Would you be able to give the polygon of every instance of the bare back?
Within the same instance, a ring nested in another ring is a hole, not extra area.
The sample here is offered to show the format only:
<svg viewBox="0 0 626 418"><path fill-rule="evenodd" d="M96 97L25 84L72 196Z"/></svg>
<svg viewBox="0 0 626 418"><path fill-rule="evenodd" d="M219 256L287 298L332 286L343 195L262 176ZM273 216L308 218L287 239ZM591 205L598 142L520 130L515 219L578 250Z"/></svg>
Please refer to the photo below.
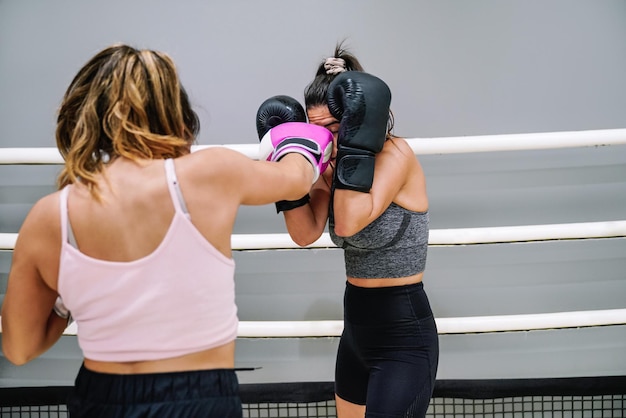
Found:
<svg viewBox="0 0 626 418"><path fill-rule="evenodd" d="M124 159L119 159L110 164L100 182L102 202L95 201L88 191L79 184L74 187L68 202L69 217L80 251L95 258L111 261L131 261L147 256L158 247L166 233L173 217L174 210L165 177L164 160L153 160L137 163ZM193 223L208 241L227 257L231 257L230 238L241 198L235 193L226 193L221 174L216 171L213 180L206 170L200 174L196 168L197 160L190 155L175 160L176 173L182 194ZM205 154L203 164L210 165Z"/></svg>

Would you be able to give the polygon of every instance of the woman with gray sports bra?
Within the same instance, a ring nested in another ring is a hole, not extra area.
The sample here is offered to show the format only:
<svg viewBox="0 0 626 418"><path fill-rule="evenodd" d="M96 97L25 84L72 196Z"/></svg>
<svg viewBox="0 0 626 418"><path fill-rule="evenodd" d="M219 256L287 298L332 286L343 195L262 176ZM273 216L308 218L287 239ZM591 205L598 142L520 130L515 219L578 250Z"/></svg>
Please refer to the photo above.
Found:
<svg viewBox="0 0 626 418"><path fill-rule="evenodd" d="M234 290L234 263L231 252L231 237L239 205L266 205L282 199L295 199L305 194L329 162L311 157L310 147L332 148L332 135L327 129L303 123L268 132L263 161L256 161L223 146L190 152L200 126L170 57L161 52L116 44L99 52L81 68L67 90L59 110L56 133L57 147L66 161L57 181L60 190L41 198L30 211L19 230L2 310L2 346L6 359L17 365L28 363L56 343L71 320L76 321L78 342L84 357L68 406L71 417L197 417L240 418L243 412L233 363L238 324ZM277 148L289 149L277 156Z"/></svg>
<svg viewBox="0 0 626 418"><path fill-rule="evenodd" d="M334 135L334 146L329 167L303 198L280 205L292 240L303 247L320 238L328 219L330 236L338 247L343 248L347 278L344 299L344 329L337 353L335 377L336 406L339 418L366 417L424 417L433 391L438 363L438 335L432 311L422 283L428 247L428 201L424 174L420 164L406 140L390 134L394 122L389 107L391 95L383 81L365 73L358 60L338 44L333 56L321 63L314 79L305 90L305 105L309 122L329 129Z"/></svg>

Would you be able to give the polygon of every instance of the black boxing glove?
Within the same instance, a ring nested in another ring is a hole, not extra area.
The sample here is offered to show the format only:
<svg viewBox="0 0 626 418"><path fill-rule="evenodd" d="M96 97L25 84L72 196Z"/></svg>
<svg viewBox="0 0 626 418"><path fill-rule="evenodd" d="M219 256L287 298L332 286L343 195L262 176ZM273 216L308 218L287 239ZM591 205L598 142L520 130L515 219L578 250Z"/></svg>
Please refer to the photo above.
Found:
<svg viewBox="0 0 626 418"><path fill-rule="evenodd" d="M259 140L272 128L280 124L287 122L307 122L306 112L300 103L295 99L289 96L283 95L278 95L269 98L262 103L257 111L256 120L256 127Z"/></svg>
<svg viewBox="0 0 626 418"><path fill-rule="evenodd" d="M259 140L261 140L270 129L285 122L307 122L306 112L300 103L295 99L289 96L283 95L278 95L269 98L262 103L257 111L256 120L256 127ZM309 193L299 200L293 201L282 200L275 203L277 213L297 208L303 206L309 202L310 198Z"/></svg>
<svg viewBox="0 0 626 418"><path fill-rule="evenodd" d="M337 152L334 182L336 188L353 190L366 193L370 191L373 182L375 161L375 155L381 151L386 140L391 94L389 87L380 79L370 74L357 71L349 71L340 74L331 82L327 95L327 102L330 113L340 122L337 140Z"/></svg>

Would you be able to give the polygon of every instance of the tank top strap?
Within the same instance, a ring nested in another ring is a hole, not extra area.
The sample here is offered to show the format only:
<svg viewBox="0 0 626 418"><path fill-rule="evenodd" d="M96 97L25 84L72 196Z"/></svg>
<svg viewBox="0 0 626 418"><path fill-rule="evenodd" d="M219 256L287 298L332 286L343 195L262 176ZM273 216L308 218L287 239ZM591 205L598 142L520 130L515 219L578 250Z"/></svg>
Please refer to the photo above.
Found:
<svg viewBox="0 0 626 418"><path fill-rule="evenodd" d="M67 202L70 188L72 184L69 184L61 190L59 201L60 207L61 226L62 238L62 242L69 242L72 246L77 247L76 241L74 235L71 225L69 221L68 208Z"/></svg>
<svg viewBox="0 0 626 418"><path fill-rule="evenodd" d="M180 188L175 171L174 160L170 158L165 160L164 164L165 168L168 187L174 206L177 212L182 212L190 220L190 215L186 206L185 201Z"/></svg>

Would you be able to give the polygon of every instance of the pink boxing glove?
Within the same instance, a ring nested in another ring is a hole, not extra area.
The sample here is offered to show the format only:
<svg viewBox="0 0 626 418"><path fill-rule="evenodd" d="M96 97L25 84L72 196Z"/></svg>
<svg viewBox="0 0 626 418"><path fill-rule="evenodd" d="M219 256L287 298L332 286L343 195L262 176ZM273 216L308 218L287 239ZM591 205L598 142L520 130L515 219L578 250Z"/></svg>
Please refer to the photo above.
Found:
<svg viewBox="0 0 626 418"><path fill-rule="evenodd" d="M313 182L315 182L328 166L332 152L333 142L333 135L329 130L323 127L302 122L286 122L271 128L262 138L260 143L259 160L278 161L284 156L289 153L295 152L300 154L307 158L313 166L315 171Z"/></svg>

